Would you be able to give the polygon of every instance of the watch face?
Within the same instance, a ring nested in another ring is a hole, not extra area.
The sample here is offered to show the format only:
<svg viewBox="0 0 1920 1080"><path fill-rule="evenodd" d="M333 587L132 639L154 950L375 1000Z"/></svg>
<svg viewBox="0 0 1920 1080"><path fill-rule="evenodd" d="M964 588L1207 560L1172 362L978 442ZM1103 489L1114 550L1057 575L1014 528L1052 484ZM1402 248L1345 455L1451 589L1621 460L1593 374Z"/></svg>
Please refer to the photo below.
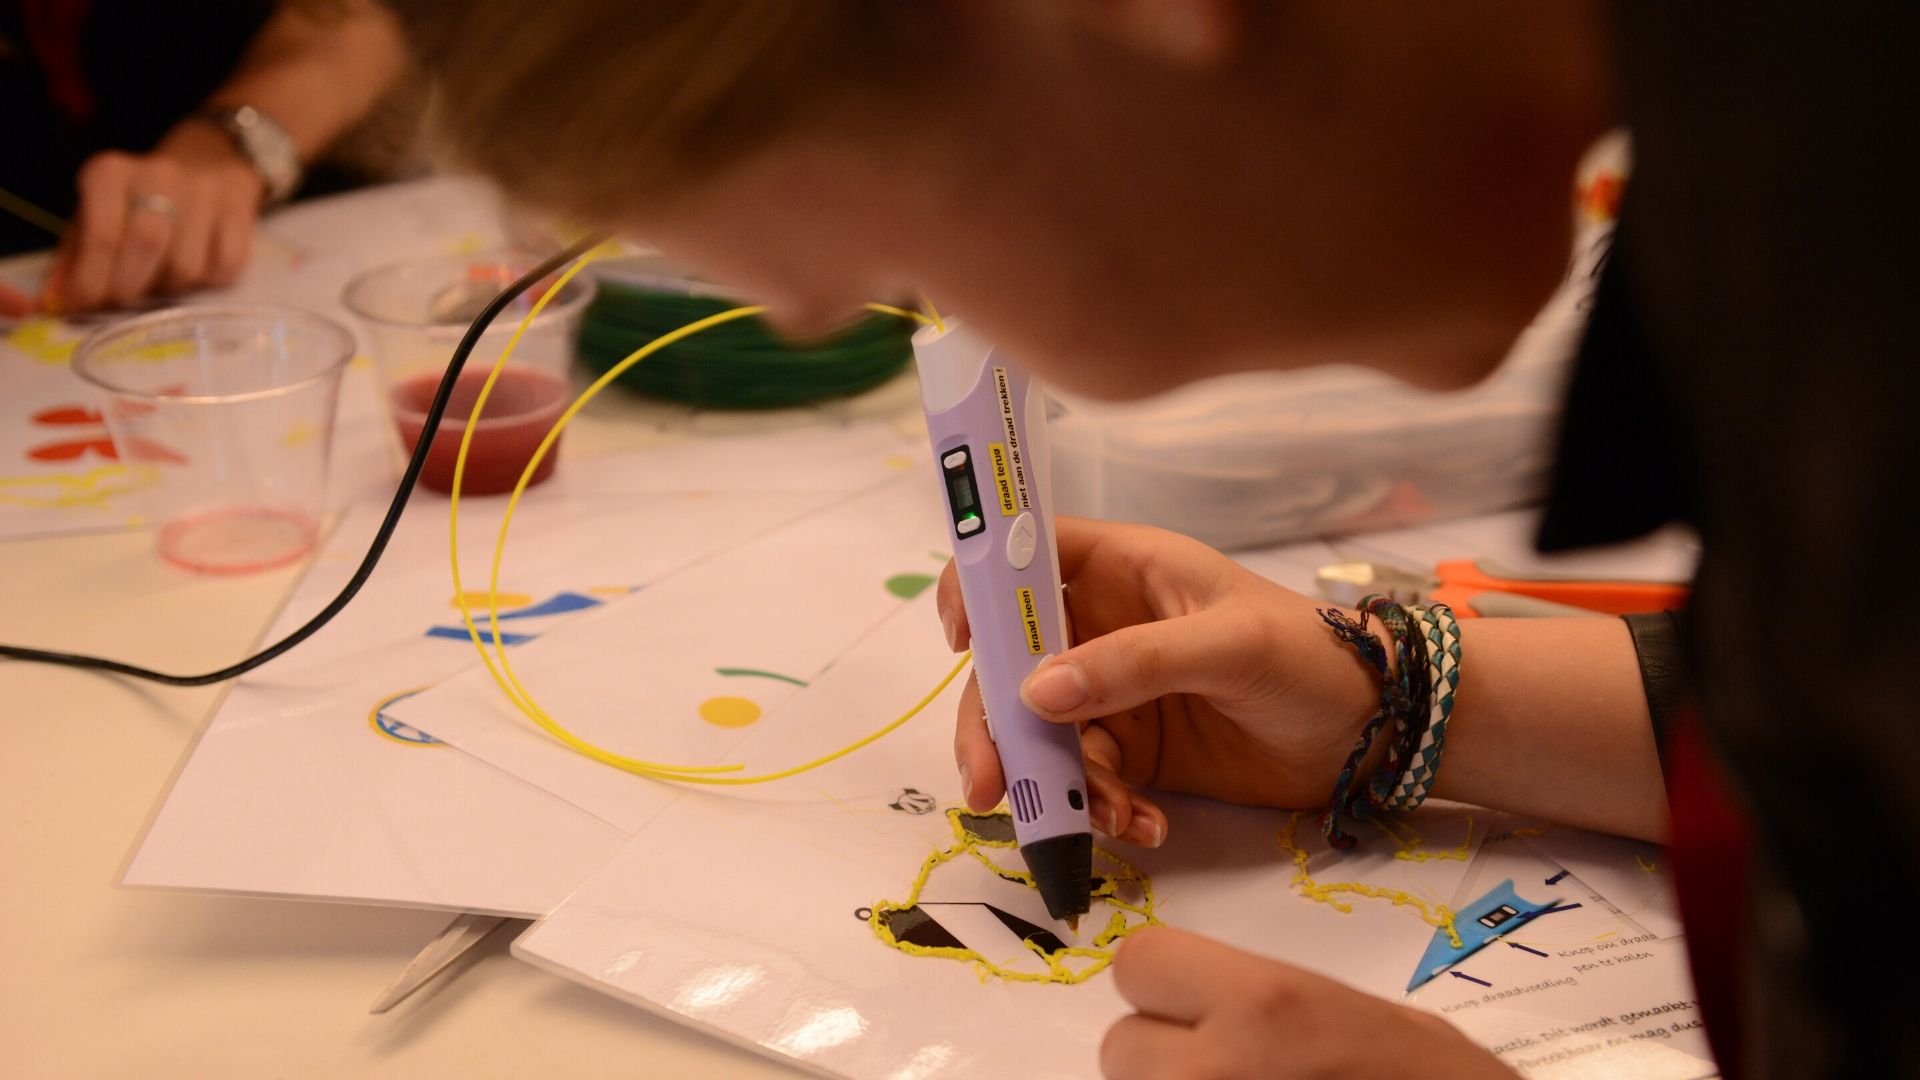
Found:
<svg viewBox="0 0 1920 1080"><path fill-rule="evenodd" d="M301 179L301 169L293 139L278 123L261 111L250 106L241 106L221 115L221 120L265 184L269 203L282 201L291 194Z"/></svg>

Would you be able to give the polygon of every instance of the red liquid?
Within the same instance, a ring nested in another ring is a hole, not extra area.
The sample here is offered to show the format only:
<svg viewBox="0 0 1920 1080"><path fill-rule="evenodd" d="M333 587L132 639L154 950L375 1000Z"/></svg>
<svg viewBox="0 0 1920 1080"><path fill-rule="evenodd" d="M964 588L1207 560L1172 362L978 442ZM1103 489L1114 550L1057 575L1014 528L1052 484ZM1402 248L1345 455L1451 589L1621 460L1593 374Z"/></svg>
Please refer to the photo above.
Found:
<svg viewBox="0 0 1920 1080"><path fill-rule="evenodd" d="M474 431L462 480L462 495L498 494L511 491L540 443L568 403L568 388L562 381L542 372L510 365L502 371L489 396L484 413ZM451 491L461 437L487 372L464 372L456 382L447 411L435 435L419 480L424 486L442 492ZM442 377L429 373L413 377L394 387L390 404L405 448L410 454L417 445L423 429L425 415ZM560 446L557 439L531 478L530 486L544 481L555 469Z"/></svg>

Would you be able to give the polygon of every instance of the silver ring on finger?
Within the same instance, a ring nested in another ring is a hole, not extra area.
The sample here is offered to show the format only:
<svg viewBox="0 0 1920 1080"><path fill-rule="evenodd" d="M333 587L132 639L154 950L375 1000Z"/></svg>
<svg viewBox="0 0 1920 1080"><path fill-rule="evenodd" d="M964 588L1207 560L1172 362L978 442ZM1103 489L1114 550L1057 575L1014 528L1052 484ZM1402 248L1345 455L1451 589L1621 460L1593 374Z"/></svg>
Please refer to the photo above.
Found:
<svg viewBox="0 0 1920 1080"><path fill-rule="evenodd" d="M131 196L129 200L129 206L131 210L155 213L176 224L180 219L180 212L176 203L168 196L158 193L139 193Z"/></svg>

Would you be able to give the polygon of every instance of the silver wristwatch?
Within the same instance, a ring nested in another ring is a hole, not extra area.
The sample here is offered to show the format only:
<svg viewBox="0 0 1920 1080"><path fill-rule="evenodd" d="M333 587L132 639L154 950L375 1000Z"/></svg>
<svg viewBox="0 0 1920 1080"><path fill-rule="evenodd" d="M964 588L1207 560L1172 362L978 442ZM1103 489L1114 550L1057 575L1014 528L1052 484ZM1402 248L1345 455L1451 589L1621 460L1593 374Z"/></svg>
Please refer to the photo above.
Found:
<svg viewBox="0 0 1920 1080"><path fill-rule="evenodd" d="M265 189L265 205L272 206L286 201L298 187L304 175L293 138L280 124L258 109L247 104L206 113L206 118L221 127L232 139L237 149L260 177Z"/></svg>

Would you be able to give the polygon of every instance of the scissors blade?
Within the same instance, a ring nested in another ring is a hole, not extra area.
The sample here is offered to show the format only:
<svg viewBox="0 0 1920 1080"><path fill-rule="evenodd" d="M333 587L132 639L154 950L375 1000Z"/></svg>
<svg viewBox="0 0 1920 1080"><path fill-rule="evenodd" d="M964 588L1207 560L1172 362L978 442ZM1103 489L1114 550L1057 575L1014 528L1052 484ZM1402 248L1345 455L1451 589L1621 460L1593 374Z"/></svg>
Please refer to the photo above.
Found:
<svg viewBox="0 0 1920 1080"><path fill-rule="evenodd" d="M459 957L478 944L496 929L510 920L506 917L469 912L458 915L410 961L393 983L383 991L370 1007L370 1014L383 1014L418 990Z"/></svg>

